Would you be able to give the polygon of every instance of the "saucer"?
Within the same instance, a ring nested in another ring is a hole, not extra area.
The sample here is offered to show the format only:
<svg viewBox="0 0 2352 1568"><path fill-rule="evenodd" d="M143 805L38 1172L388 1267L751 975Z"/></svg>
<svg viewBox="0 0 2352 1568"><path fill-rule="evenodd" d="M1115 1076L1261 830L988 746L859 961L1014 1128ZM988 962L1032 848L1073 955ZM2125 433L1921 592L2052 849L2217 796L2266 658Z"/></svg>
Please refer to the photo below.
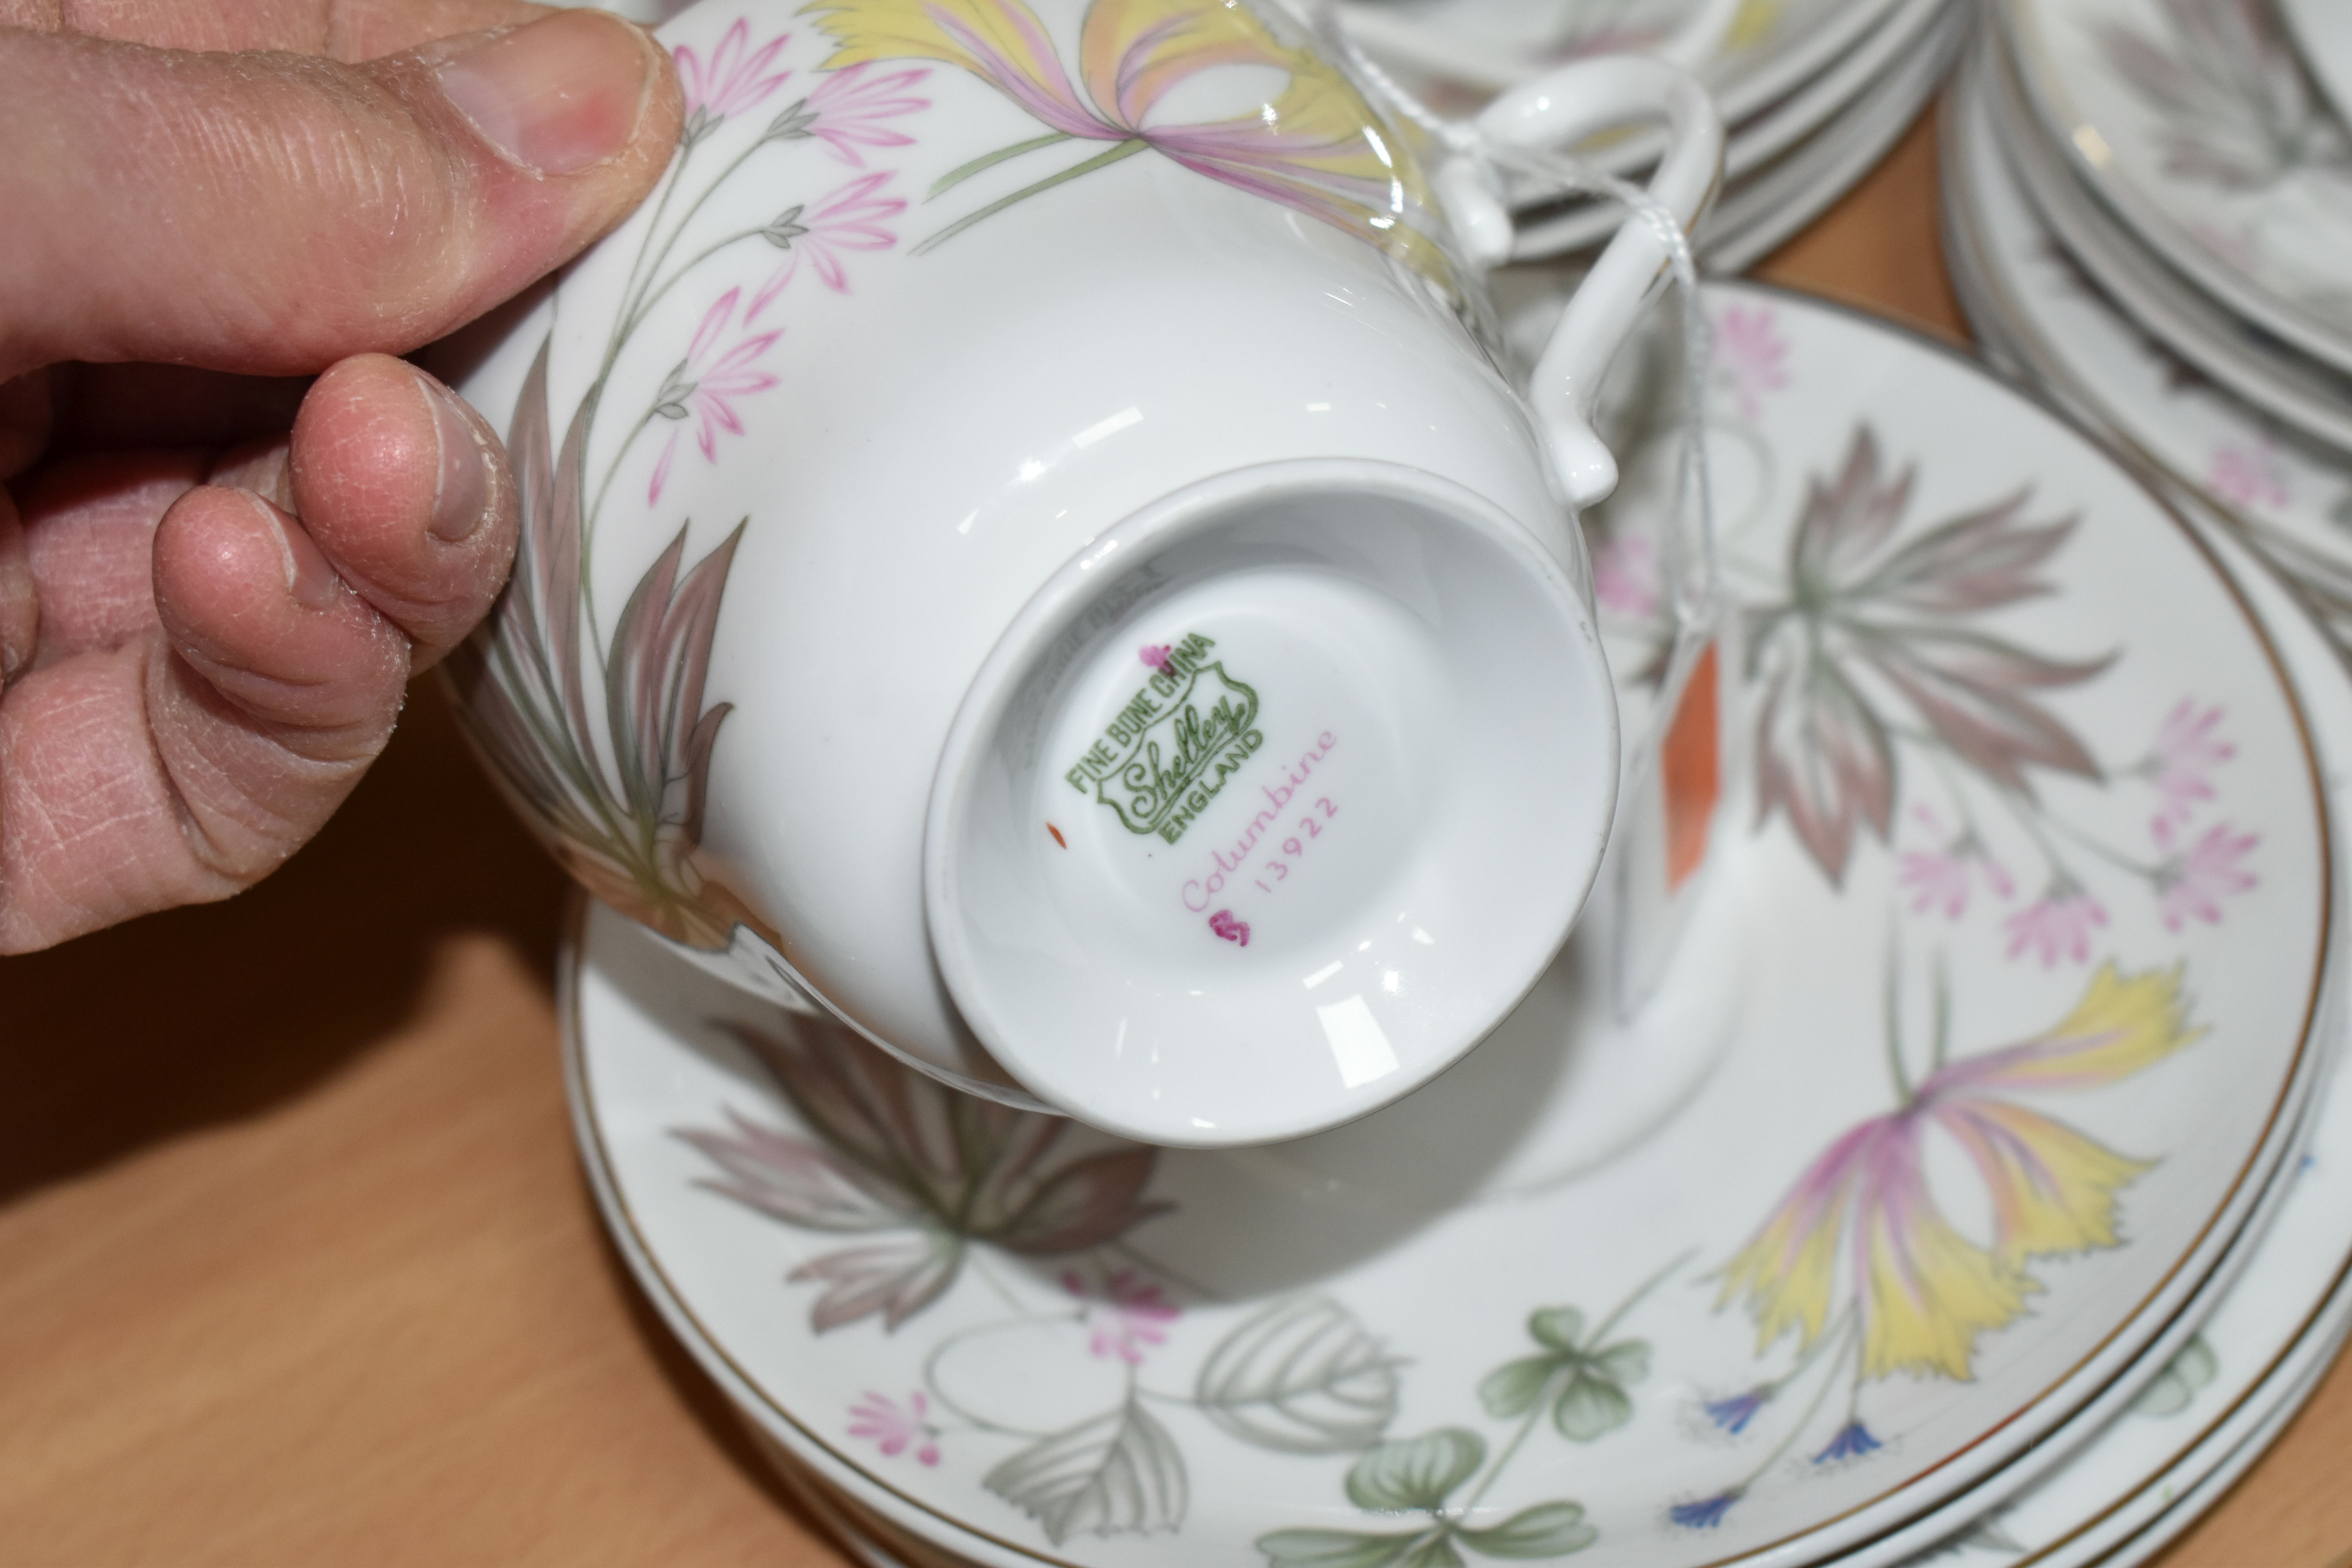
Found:
<svg viewBox="0 0 2352 1568"><path fill-rule="evenodd" d="M2306 67L2328 97L2339 119L2352 116L2352 15L2334 0L2280 0L2279 12Z"/></svg>
<svg viewBox="0 0 2352 1568"><path fill-rule="evenodd" d="M1586 0L1535 6L1519 0L1360 0L1341 6L1341 18L1376 59L1449 112L1472 110L1486 97L1570 58L1608 51L1657 47L1719 0ZM1866 37L1902 0L1751 0L1737 9L1716 47L1688 63L1707 85L1727 124L1744 121L1800 89Z"/></svg>
<svg viewBox="0 0 2352 1568"><path fill-rule="evenodd" d="M2341 371L2352 371L2352 285L2340 262L2352 245L2352 136L2315 90L2270 5L2189 5L2158 0L2003 0L1996 6L2042 131L2088 187L2157 254L2238 316Z"/></svg>
<svg viewBox="0 0 2352 1568"><path fill-rule="evenodd" d="M1906 132L1949 72L1971 34L1973 16L1966 5L1943 9L1930 26L1869 89L1794 149L1751 170L1736 187L1727 189L1702 231L1702 251L1709 269L1725 274L1744 271L1811 224L1882 161Z"/></svg>
<svg viewBox="0 0 2352 1568"><path fill-rule="evenodd" d="M2223 304L2201 292L2129 233L2071 173L2026 111L2008 56L1990 46L1984 51L1983 85L1972 90L1987 99L1986 113L2018 179L2037 211L2073 256L2130 315L2174 351L2234 393L2322 440L2352 450L2352 376L2249 328Z"/></svg>
<svg viewBox="0 0 2352 1568"><path fill-rule="evenodd" d="M2309 1113L2307 1131L2242 1243L2251 1255L2191 1338L2124 1409L2039 1479L1985 1511L1957 1540L1980 1547L1984 1561L2051 1568L2137 1562L2158 1549L2220 1495L2210 1479L2242 1473L2309 1394L2352 1326L2352 1078L2339 1069L2347 998L2339 986L2327 1003L2329 1068ZM2199 531L2229 567L2271 633L2320 736L2334 805L2352 807L2352 776L2337 760L2352 732L2352 687L2327 636L2218 521L2202 521Z"/></svg>
<svg viewBox="0 0 2352 1568"><path fill-rule="evenodd" d="M1809 223L1880 160L1910 123L1956 56L1969 19L1969 8L1946 0L1903 0L1829 68L1746 122L1730 124L1722 195L1693 236L1701 258L1712 272L1738 272ZM1613 204L1580 202L1560 209L1521 212L1517 254L1533 258L1587 249L1608 238L1622 219ZM1622 175L1655 159L1655 137L1632 139L1594 156L1595 162Z"/></svg>
<svg viewBox="0 0 2352 1568"><path fill-rule="evenodd" d="M2004 346L2029 372L2108 429L2139 458L2235 525L2327 621L2339 639L2352 645L2352 460L2249 407L2174 355L2107 300L2045 226L2001 154L1981 79L1972 73L1951 102L1945 124L1948 246L1958 289L1979 334Z"/></svg>
<svg viewBox="0 0 2352 1568"><path fill-rule="evenodd" d="M1592 1098L1552 1092L1588 1041L1513 1026L1424 1092L1335 1134L1238 1154L1157 1152L943 1092L832 1034L678 972L616 917L591 915L568 999L581 1121L625 1256L730 1394L830 1487L950 1553L989 1563L1391 1561L1409 1549L1663 1567L1738 1560L1813 1561L1879 1538L1987 1479L2047 1467L2036 1445L2087 1404L2158 1375L2140 1352L2179 1329L2284 1152L2315 1054L2306 1037L2326 928L2326 840L2298 712L2255 624L2182 527L2076 435L1941 350L1790 295L1711 289L1722 349L1711 396L1719 505L1734 585L1752 607L1763 807L1661 993L1720 1052L1675 1105L1602 1162L1557 1130L1593 1122ZM1637 671L1657 595L1631 527L1599 563L1619 668ZM1572 974L1530 999L1538 1018L1575 1018Z"/></svg>
<svg viewBox="0 0 2352 1568"><path fill-rule="evenodd" d="M2032 205L2001 153L1979 79L1971 74L1947 112L1947 247L1973 326L2171 479L2258 538L2266 556L2285 559L2325 612L2339 615L2352 606L2329 598L2331 583L2352 594L2352 545L2343 519L2352 516L2352 460L2245 404L2174 354L2116 306L2075 264Z"/></svg>

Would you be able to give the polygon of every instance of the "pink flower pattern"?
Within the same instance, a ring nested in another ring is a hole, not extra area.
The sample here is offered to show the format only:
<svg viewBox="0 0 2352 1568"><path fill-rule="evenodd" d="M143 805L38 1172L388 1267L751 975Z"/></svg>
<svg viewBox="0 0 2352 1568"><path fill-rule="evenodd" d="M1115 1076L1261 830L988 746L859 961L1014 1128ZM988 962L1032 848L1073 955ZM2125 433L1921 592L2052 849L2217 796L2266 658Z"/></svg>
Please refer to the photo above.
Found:
<svg viewBox="0 0 2352 1568"><path fill-rule="evenodd" d="M1785 362L1790 347L1779 331L1770 307L1745 308L1732 305L1717 322L1715 331L1715 362L1729 387L1742 419L1753 421L1760 411L1763 395L1786 389L1791 382Z"/></svg>
<svg viewBox="0 0 2352 1568"><path fill-rule="evenodd" d="M2103 905L2084 889L2062 879L2053 883L2038 901L2009 918L2003 924L2011 940L2007 955L2013 959L2031 949L2046 968L2053 966L2062 956L2078 963L2089 961L2091 931L2106 924L2109 919Z"/></svg>
<svg viewBox="0 0 2352 1568"><path fill-rule="evenodd" d="M2286 507L2293 498L2274 444L2259 437L2248 444L2226 443L2216 450L2209 462L2208 485L2223 500L2241 506Z"/></svg>
<svg viewBox="0 0 2352 1568"><path fill-rule="evenodd" d="M682 86L687 123L682 139L690 145L723 121L761 103L791 76L789 69L762 76L790 38L789 33L781 34L753 52L747 21L740 17L727 31L707 63L692 47L681 45L674 52Z"/></svg>
<svg viewBox="0 0 2352 1568"><path fill-rule="evenodd" d="M923 1392L913 1391L905 1405L871 1390L850 1408L850 1436L876 1442L882 1455L894 1458L912 1447L917 1461L928 1467L936 1467L941 1458L935 1440L938 1429L926 1420L929 1402Z"/></svg>
<svg viewBox="0 0 2352 1568"><path fill-rule="evenodd" d="M1098 1289L1091 1289L1081 1272L1071 1268L1061 1275L1065 1289L1086 1304L1083 1316L1091 1331L1089 1350L1098 1359L1117 1358L1130 1366L1141 1364L1149 1348L1166 1344L1167 1337L1164 1326L1181 1316L1181 1308L1165 1300L1160 1285L1142 1279L1132 1269L1117 1269L1103 1278Z"/></svg>
<svg viewBox="0 0 2352 1568"><path fill-rule="evenodd" d="M1023 0L816 0L802 8L839 46L829 66L929 59L961 68L1001 91L1052 133L1005 148L992 163L1046 145L1055 138L1103 144L1099 152L957 220L917 246L924 251L1009 205L1148 149L1206 177L1301 212L1384 249L1444 284L1451 281L1451 265L1421 224L1431 200L1415 168L1390 152L1371 108L1342 72L1307 46L1285 42L1261 16L1230 0L1202 0L1173 7L1118 0L1090 0L1080 21L1074 81L1047 27ZM1254 111L1191 123L1164 110L1183 84L1202 72L1260 65L1286 72L1288 83Z"/></svg>
<svg viewBox="0 0 2352 1568"><path fill-rule="evenodd" d="M1972 886L1968 859L1948 850L1907 851L1901 858L1898 879L1904 889L1913 894L1912 910L1918 913L1938 907L1948 919L1958 920L1965 912Z"/></svg>
<svg viewBox="0 0 2352 1568"><path fill-rule="evenodd" d="M871 76L872 62L860 62L830 73L808 97L805 106L817 116L806 128L807 134L826 142L837 159L856 168L866 167L860 149L912 145L913 137L877 123L929 106L929 100L907 95L905 90L922 81L929 74L927 68L914 68Z"/></svg>
<svg viewBox="0 0 2352 1568"><path fill-rule="evenodd" d="M755 296L746 320L756 319L796 274L804 258L823 282L836 294L850 292L842 252L871 252L892 247L898 237L883 223L904 212L908 204L901 198L875 194L896 174L892 172L877 172L852 180L811 205L787 214L772 231L787 252L787 260Z"/></svg>
<svg viewBox="0 0 2352 1568"><path fill-rule="evenodd" d="M2159 868L2157 878L2159 913L2168 930L2178 932L2191 917L2217 925L2221 918L2221 898L2252 889L2259 879L2240 864L2260 841L2257 834L2234 832L2226 823L2213 825L2190 848L2172 856ZM2175 836L2172 827L2159 819L2156 832L2159 847L2170 849Z"/></svg>
<svg viewBox="0 0 2352 1568"><path fill-rule="evenodd" d="M1601 542L1594 553L1593 563L1595 595L1604 609L1631 617L1646 619L1656 611L1660 599L1659 572L1654 543L1645 537L1629 535L1612 535Z"/></svg>
<svg viewBox="0 0 2352 1568"><path fill-rule="evenodd" d="M1957 921L1965 914L1971 890L1973 873L1980 868L1987 886L1995 896L2005 900L2014 893L2014 885L2005 868L1987 851L1972 831L1946 834L1940 816L1923 804L1913 808L1913 816L1941 842L1941 848L1904 852L1899 861L1898 884L1914 897L1911 908L1915 913L1937 909L1948 919Z"/></svg>
<svg viewBox="0 0 2352 1568"><path fill-rule="evenodd" d="M685 357L657 395L654 415L677 422L664 447L649 482L648 502L659 501L686 420L697 420L696 441L707 459L715 461L718 433L742 434L744 427L734 403L779 384L779 377L755 364L781 335L781 329L740 336L721 353L718 347L733 320L741 291L731 288L708 310ZM745 316L740 328L748 329L768 296L764 295Z"/></svg>
<svg viewBox="0 0 2352 1568"><path fill-rule="evenodd" d="M2183 699L2167 716L2160 726L2149 758L2149 770L2162 804L2158 822L2162 829L2186 823L2199 803L2216 798L2210 774L2235 754L2235 749L2215 732L2224 712L2218 705L2199 710L2192 700Z"/></svg>

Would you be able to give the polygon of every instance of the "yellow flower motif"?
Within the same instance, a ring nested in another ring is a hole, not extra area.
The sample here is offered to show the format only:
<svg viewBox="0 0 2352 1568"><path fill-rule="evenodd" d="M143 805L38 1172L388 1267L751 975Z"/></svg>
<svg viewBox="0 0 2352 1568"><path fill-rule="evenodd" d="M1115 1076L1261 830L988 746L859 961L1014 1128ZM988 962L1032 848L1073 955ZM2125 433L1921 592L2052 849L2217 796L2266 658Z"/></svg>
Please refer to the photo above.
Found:
<svg viewBox="0 0 2352 1568"><path fill-rule="evenodd" d="M1068 139L1113 143L1107 151L982 209L926 241L923 249L1016 201L1148 148L1202 174L1307 214L1393 254L1449 289L1454 271L1436 241L1435 204L1411 155L1345 76L1312 48L1285 43L1262 17L1237 0L1092 0L1081 23L1076 60L1083 93L1074 86L1043 20L1022 0L816 0L803 9L838 47L822 68L830 71L876 60L920 58L959 67L989 82L1048 128L1046 135L978 158L942 179L934 193L1007 159ZM1153 123L1152 111L1176 86L1213 67L1254 65L1279 68L1288 79L1280 93L1252 113L1192 124Z"/></svg>
<svg viewBox="0 0 2352 1568"><path fill-rule="evenodd" d="M2090 1087L2126 1078L2184 1047L2203 1033L2187 1025L2179 969L2125 975L2110 961L2095 974L2074 1010L2046 1035L1947 1065L1925 1080L1898 1110L1850 1128L1805 1172L1749 1242L1724 1268L1717 1308L1743 1296L1758 1326L1759 1352L1790 1333L1808 1351L1839 1307L1852 1304L1862 1332L1861 1376L1868 1381L1903 1371L1968 1381L1978 1336L2011 1323L2041 1287L2029 1271L2032 1259L2117 1246L2116 1194L2149 1167L2046 1115L2000 1098L2014 1091ZM1931 1124L1951 1136L1969 1158L1991 1198L1995 1235L1989 1248L1970 1241L1948 1222L1928 1189L1922 1163L1924 1135Z"/></svg>
<svg viewBox="0 0 2352 1568"><path fill-rule="evenodd" d="M1744 0L1726 31L1721 47L1725 54L1736 54L1746 50L1763 41L1776 28L1781 18L1783 8L1779 0Z"/></svg>

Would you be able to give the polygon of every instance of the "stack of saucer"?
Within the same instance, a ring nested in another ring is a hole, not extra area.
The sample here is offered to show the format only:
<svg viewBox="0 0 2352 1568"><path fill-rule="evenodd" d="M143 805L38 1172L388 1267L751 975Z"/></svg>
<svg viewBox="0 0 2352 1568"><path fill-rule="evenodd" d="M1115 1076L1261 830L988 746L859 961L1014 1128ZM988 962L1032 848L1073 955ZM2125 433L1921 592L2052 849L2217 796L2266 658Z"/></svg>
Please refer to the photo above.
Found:
<svg viewBox="0 0 2352 1568"><path fill-rule="evenodd" d="M1959 52L1970 8L1963 0L1349 0L1339 7L1345 26L1376 63L1443 113L1467 113L1496 92L1572 57L1610 50L1651 49L1694 69L1713 91L1728 132L1724 195L1697 236L1703 259L1717 272L1740 271L1797 232L1873 168L1918 113ZM1607 237L1612 215L1573 209L1524 235L1523 255L1584 247ZM1594 160L1620 175L1635 173L1656 148L1630 143L1593 153Z"/></svg>
<svg viewBox="0 0 2352 1568"><path fill-rule="evenodd" d="M2250 1462L2326 1365L2352 1319L2352 1078L2327 1071L2343 1006L2331 963L2343 905L2331 845L2352 757L2352 686L2324 634L2229 535L2187 517L2065 420L1943 348L1793 295L1730 283L1705 290L1717 347L1705 417L1727 581L1747 605L1750 769L1706 897L1646 1011L1615 1018L1579 939L1498 1032L1442 1079L1364 1121L1304 1141L1239 1150L1162 1151L953 1093L828 1024L735 993L601 909L577 925L562 989L575 1123L598 1202L635 1277L847 1552L889 1568L1391 1568L1567 1560L1607 1568L2142 1562ZM1675 477L1671 342L1612 379L1624 487L1589 523L1611 661L1634 701L1666 620L1655 522Z"/></svg>
<svg viewBox="0 0 2352 1568"><path fill-rule="evenodd" d="M2271 6L2172 7L2153 0L2098 10L2057 0L2019 0L1969 71L1948 110L1946 194L1948 253L1963 303L1987 345L2116 437L2183 494L2234 523L2334 622L2352 628L2352 133L2320 92Z"/></svg>

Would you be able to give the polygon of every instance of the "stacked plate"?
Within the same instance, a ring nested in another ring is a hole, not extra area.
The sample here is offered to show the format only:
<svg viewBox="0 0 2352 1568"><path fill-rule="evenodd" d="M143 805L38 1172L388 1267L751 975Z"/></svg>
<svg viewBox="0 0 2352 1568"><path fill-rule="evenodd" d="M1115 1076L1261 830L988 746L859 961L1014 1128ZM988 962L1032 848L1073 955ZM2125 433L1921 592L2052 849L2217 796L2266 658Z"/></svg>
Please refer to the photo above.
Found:
<svg viewBox="0 0 2352 1568"><path fill-rule="evenodd" d="M608 1225L645 1290L848 1549L869 1564L1377 1568L1568 1559L1615 1568L1901 1564L1935 1553L2068 1565L2141 1561L2259 1452L2352 1324L2352 1079L2326 1071L2342 1007L2329 964L2340 912L2326 778L2347 778L2352 688L2325 636L2231 539L2184 516L2070 423L1943 348L1795 296L1727 283L1705 297L1717 343L1705 419L1727 579L1747 604L1749 765L1722 821L1708 894L1649 1010L1622 1022L1601 1006L1580 938L1495 1037L1424 1090L1355 1125L1296 1143L1219 1152L1159 1151L953 1095L826 1024L730 993L614 915L583 916L564 983L567 1044L579 1140ZM1661 637L1660 536L1676 470L1672 342L1616 377L1622 492L1589 523L1612 662L1634 702Z"/></svg>
<svg viewBox="0 0 2352 1568"><path fill-rule="evenodd" d="M1945 242L1957 290L1988 352L2101 429L2182 507L2269 569L2261 593L2300 601L2345 658L2352 658L2352 140L2343 114L2352 103L2352 31L2339 5L2294 0L2189 5L2174 0L2009 0L1945 110ZM2188 1500L2219 1494L2300 1404L2310 1384L2282 1376L2243 1402L2245 1437L2204 1477L2183 1479ZM2323 1368L2342 1333L2343 1310L2326 1306L2290 1342L2284 1359ZM2258 1263L2240 1292L2257 1288L2269 1271Z"/></svg>
<svg viewBox="0 0 2352 1568"><path fill-rule="evenodd" d="M2170 11L2149 0L2088 23L2056 3L2011 10L2013 48L1990 40L1950 105L1947 140L1947 248L1964 304L1987 344L2108 431L2183 493L2232 522L2345 632L2352 626L2352 137L2315 90L2267 5L2231 8L2241 25L2207 37L2176 27ZM2258 180L2225 162L2229 136L2226 97L2200 98L2198 114L2122 113L2139 82L2179 85L2153 62L2199 60L2213 91L2242 82L2240 130L2261 124L2279 167ZM2102 111L2058 133L2034 105L2080 100ZM2025 59L2066 63L2072 71L2036 98L2021 78ZM2100 183L2085 183L2067 149L2103 148Z"/></svg>
<svg viewBox="0 0 2352 1568"><path fill-rule="evenodd" d="M1696 70L1713 90L1729 132L1723 196L1697 236L1704 259L1717 271L1739 271L1789 238L1869 171L1914 120L1958 55L1970 8L1965 0L1349 0L1339 7L1343 23L1373 60L1433 107L1449 114L1469 113L1495 92L1581 54L1626 49L1652 49ZM1587 247L1606 237L1612 215L1570 208L1527 229L1522 252L1544 255ZM1633 142L1596 153L1595 161L1619 174L1632 174L1656 154L1656 145Z"/></svg>

